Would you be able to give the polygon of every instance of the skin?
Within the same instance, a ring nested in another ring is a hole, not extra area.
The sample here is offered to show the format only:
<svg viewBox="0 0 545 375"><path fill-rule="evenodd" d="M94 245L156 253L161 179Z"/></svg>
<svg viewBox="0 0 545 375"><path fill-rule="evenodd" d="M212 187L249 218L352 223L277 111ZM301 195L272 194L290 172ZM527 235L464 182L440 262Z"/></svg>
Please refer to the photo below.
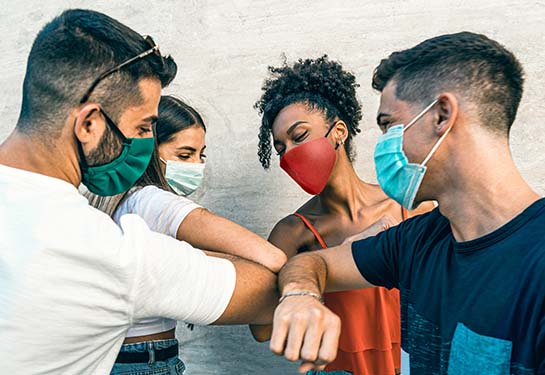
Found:
<svg viewBox="0 0 545 375"><path fill-rule="evenodd" d="M73 109L68 117L63 120L63 126L60 136L52 142L44 142L14 130L12 134L0 145L0 164L61 179L77 187L81 184L81 175L76 140L80 142L85 155L96 149L107 125L100 111L100 104L90 101ZM267 323L271 321L274 307L278 299L276 284L276 275L261 265L234 257L230 257L236 271L236 284L234 293L226 310L215 324L228 324L260 322ZM160 81L153 79L142 79L138 84L143 100L141 104L126 109L117 122L118 127L126 137L152 137L152 123L156 120L161 88Z"/></svg>
<svg viewBox="0 0 545 375"><path fill-rule="evenodd" d="M490 131L471 110L471 106L463 100L463 96L454 92L444 92L438 95L438 103L409 130L404 138L404 149L410 162L420 163L442 134L451 127L451 131L428 164L428 170L416 198L417 202L434 199L438 201L441 213L449 220L455 241L469 241L483 236L497 229L520 213L539 198L538 194L524 181L516 167L509 149L507 137ZM272 351L289 359L302 359L301 371L316 368L333 359L337 348L338 327L333 313L312 297L288 297L276 310L270 347ZM299 255L289 261L278 278L281 294L295 290L309 290L320 294L327 290L345 290L371 286L358 271L352 256L350 243L329 250ZM395 94L395 82L389 82L382 93L378 119L380 127L384 130L393 125L410 121L424 106L400 100Z"/></svg>
<svg viewBox="0 0 545 375"><path fill-rule="evenodd" d="M159 155L165 160L179 161L193 163L204 163L206 158L204 153L206 148L205 139L205 129L199 126L192 126L174 134L171 140L160 144L158 147Z"/></svg>
<svg viewBox="0 0 545 375"><path fill-rule="evenodd" d="M311 221L328 245L333 246L343 243L347 237L357 235L382 218L387 216L390 221L398 224L402 219L402 211L400 205L387 197L378 185L366 183L358 177L342 144L348 136L348 128L344 122L336 119L333 129L327 138L333 148L338 145L336 162L325 188L319 195L313 197L297 210ZM279 156L304 143L323 137L331 124L320 111L310 111L304 103L294 103L281 110L273 123L272 130L275 148ZM321 249L321 245L300 219L293 215L289 215L276 224L270 235L269 241L284 251L289 258L304 251ZM251 330L256 340L263 341L270 339L272 327L252 326ZM413 216L434 208L430 201L421 205L408 216Z"/></svg>

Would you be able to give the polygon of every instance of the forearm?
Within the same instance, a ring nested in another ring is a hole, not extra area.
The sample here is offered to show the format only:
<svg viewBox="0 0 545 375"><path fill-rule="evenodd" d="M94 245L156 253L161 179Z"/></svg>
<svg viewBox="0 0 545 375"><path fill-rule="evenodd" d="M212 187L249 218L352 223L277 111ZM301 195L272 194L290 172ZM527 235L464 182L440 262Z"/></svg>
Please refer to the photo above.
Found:
<svg viewBox="0 0 545 375"><path fill-rule="evenodd" d="M178 230L177 238L188 242L196 247L218 252L234 255L241 258L247 259L264 266L274 272L278 272L285 263L287 258L282 251L267 241L256 234L233 222L203 209L200 209L193 212L183 221Z"/></svg>
<svg viewBox="0 0 545 375"><path fill-rule="evenodd" d="M281 271L279 275L279 289L281 295L294 291L308 291L320 295L322 295L326 287L327 277L327 265L325 261L320 255L315 252L299 254L291 259Z"/></svg>
<svg viewBox="0 0 545 375"><path fill-rule="evenodd" d="M236 268L236 285L228 307L219 319L213 324L268 324L272 323L273 313L278 301L277 278L271 271L262 266L246 260L234 257L228 256Z"/></svg>

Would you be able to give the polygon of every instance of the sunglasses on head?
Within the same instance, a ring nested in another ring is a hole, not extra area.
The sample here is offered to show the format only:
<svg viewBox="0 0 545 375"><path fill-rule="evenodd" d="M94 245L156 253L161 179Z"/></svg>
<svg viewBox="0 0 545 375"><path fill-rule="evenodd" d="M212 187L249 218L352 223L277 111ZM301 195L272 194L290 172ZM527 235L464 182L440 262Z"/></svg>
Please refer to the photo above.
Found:
<svg viewBox="0 0 545 375"><path fill-rule="evenodd" d="M80 101L80 104L85 103L89 98L92 92L101 81L113 73L117 72L127 66L139 61L144 58L152 54L156 55L158 57L163 61L163 58L161 54L158 46L150 36L144 36L144 40L150 45L150 48L143 52L133 57L110 69L99 75L92 83L85 93Z"/></svg>

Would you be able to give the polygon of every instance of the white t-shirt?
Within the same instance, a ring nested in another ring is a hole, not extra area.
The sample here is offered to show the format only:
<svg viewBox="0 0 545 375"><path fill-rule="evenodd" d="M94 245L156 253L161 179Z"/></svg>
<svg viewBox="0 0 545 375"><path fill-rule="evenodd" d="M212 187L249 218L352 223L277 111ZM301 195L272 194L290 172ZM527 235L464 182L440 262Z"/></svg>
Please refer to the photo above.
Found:
<svg viewBox="0 0 545 375"><path fill-rule="evenodd" d="M186 198L164 190L154 186L132 188L120 204L112 216L115 222L119 224L122 217L127 214L136 214L142 217L151 230L176 238L177 232L180 225L187 215L193 210L202 207ZM147 335L168 331L176 327L176 320L165 318L148 318L134 324L127 332L127 337L133 337Z"/></svg>
<svg viewBox="0 0 545 375"><path fill-rule="evenodd" d="M233 293L236 276L233 264L226 260L210 257L186 244L167 236L150 231L142 219L135 215L126 215L120 219L120 228L105 214L91 207L75 187L62 180L0 165L0 366L2 374L109 374L129 327L142 319L160 316L204 325L216 321L225 310Z"/></svg>

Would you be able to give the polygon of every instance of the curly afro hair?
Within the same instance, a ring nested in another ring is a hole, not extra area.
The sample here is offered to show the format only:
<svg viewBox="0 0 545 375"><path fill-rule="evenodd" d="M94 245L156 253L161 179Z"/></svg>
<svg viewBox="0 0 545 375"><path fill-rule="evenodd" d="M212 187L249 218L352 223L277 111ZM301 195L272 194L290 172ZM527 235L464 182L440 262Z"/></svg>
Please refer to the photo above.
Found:
<svg viewBox="0 0 545 375"><path fill-rule="evenodd" d="M332 122L337 118L345 122L349 130L349 134L344 144L349 160L353 161L354 155L352 147L352 137L360 132L359 125L362 116L361 106L356 97L356 88L360 86L355 81L355 76L351 73L344 70L339 62L329 60L328 55L315 59L299 59L293 66L289 66L285 63L280 67L268 67L271 76L265 81L262 88L263 94L254 106L262 117L259 135L258 154L260 162L265 169L269 168L272 148L271 138L273 122L280 111L290 104L299 103L305 104L310 111L318 110L323 113L326 120Z"/></svg>

